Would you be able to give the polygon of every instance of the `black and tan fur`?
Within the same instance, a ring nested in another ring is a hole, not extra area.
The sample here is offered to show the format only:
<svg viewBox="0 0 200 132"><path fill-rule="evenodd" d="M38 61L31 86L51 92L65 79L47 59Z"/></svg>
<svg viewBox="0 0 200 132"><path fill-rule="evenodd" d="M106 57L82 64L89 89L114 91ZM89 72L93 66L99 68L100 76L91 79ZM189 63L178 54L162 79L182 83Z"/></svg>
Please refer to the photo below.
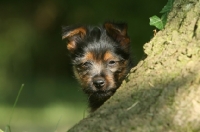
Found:
<svg viewBox="0 0 200 132"><path fill-rule="evenodd" d="M98 108L108 99L112 96L119 87L129 71L133 64L132 64L130 52L130 39L127 34L127 26L125 23L121 23L105 22L102 26L98 27L84 26L68 26L63 28L63 34L62 39L67 39L67 48L70 53L73 66L74 73L76 77L80 83L84 92L89 96L89 105L92 112Z"/></svg>

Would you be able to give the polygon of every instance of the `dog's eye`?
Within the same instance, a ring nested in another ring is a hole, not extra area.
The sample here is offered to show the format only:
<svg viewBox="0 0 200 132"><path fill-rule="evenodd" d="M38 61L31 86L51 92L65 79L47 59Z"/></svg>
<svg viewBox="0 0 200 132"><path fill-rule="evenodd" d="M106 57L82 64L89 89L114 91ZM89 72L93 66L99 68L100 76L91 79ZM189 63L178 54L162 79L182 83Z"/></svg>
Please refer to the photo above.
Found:
<svg viewBox="0 0 200 132"><path fill-rule="evenodd" d="M91 64L91 62L87 62L89 61L85 62L81 65L86 68L90 66Z"/></svg>
<svg viewBox="0 0 200 132"><path fill-rule="evenodd" d="M108 62L109 67L110 66L114 66L116 63L116 61L112 60Z"/></svg>

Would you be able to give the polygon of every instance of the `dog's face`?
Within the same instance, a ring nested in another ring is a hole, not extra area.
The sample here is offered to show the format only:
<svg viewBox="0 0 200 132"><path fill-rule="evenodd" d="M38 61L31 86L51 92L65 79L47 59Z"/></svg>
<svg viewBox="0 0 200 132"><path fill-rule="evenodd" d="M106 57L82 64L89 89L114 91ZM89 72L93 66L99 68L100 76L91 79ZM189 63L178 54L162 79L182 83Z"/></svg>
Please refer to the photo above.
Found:
<svg viewBox="0 0 200 132"><path fill-rule="evenodd" d="M114 47L106 42L97 42L93 43L88 43L87 46L82 48L82 53L79 51L80 54L77 54L73 61L74 66L74 70L76 78L77 78L82 86L84 91L89 95L93 94L102 98L105 96L111 96L119 86L124 78L126 73L127 73L127 69L126 67L128 63L128 60L126 60L116 53Z"/></svg>
<svg viewBox="0 0 200 132"><path fill-rule="evenodd" d="M83 26L73 27L68 27L64 28L63 39L68 39L67 48L71 52L71 57L73 64L73 69L76 77L79 81L83 88L84 92L91 96L95 96L98 99L102 99L109 98L116 90L121 84L123 80L129 71L131 63L130 59L129 46L130 40L127 34L127 28L126 24L120 24L106 23L101 27L87 27Z"/></svg>

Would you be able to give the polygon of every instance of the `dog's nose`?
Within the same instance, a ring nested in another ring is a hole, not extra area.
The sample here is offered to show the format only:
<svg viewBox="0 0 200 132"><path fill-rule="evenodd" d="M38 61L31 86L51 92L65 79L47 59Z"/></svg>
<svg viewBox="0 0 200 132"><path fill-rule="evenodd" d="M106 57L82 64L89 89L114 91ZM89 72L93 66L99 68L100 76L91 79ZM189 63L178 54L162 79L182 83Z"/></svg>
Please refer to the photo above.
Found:
<svg viewBox="0 0 200 132"><path fill-rule="evenodd" d="M95 87L99 89L103 87L105 84L105 79L101 77L96 77L93 79L93 83Z"/></svg>

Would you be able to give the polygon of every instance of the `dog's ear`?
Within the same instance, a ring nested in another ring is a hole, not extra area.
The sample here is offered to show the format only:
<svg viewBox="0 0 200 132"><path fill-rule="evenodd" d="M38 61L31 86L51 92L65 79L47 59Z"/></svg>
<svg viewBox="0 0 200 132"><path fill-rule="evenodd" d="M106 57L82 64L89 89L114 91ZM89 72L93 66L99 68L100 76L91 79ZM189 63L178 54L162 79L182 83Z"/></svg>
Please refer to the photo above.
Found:
<svg viewBox="0 0 200 132"><path fill-rule="evenodd" d="M130 39L127 34L127 24L125 23L118 23L106 22L105 24L104 22L104 27L106 31L108 36L109 36L113 39L121 44L121 46L125 47L129 47Z"/></svg>
<svg viewBox="0 0 200 132"><path fill-rule="evenodd" d="M72 54L77 48L77 43L81 41L85 38L86 34L86 27L82 26L77 27L73 27L67 26L68 27L63 27L62 30L63 34L62 37L63 41L65 38L67 41L67 48Z"/></svg>

